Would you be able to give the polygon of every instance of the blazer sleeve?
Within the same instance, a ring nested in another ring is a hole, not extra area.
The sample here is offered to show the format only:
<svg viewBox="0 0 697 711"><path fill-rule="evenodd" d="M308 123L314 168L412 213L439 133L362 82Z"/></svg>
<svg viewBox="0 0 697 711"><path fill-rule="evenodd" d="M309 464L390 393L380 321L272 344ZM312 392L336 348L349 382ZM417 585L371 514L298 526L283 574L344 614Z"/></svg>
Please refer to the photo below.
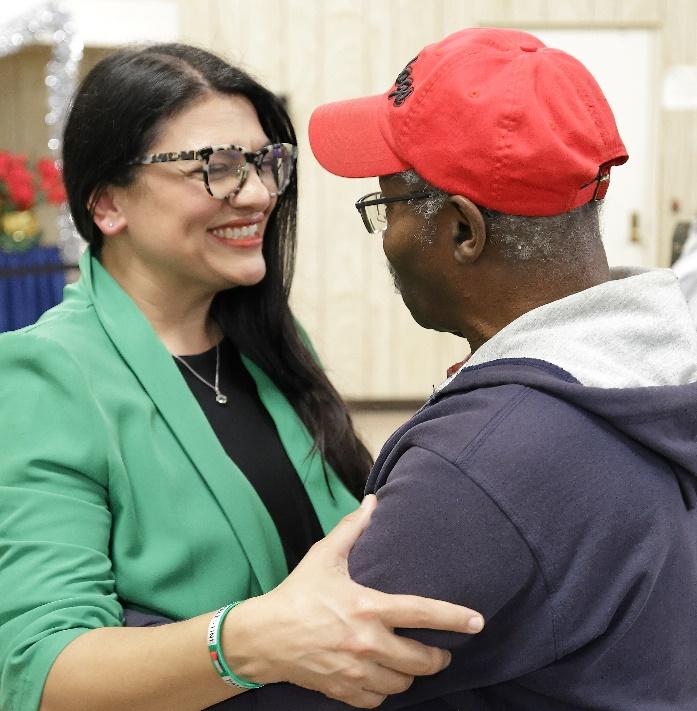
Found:
<svg viewBox="0 0 697 711"><path fill-rule="evenodd" d="M110 428L90 390L89 381L66 349L28 330L3 336L0 342L0 706L5 711L33 711L38 708L46 677L55 658L70 641L88 629L121 625L122 611L118 603L109 552L111 520L107 493Z"/></svg>
<svg viewBox="0 0 697 711"><path fill-rule="evenodd" d="M439 700L450 694L502 682L549 663L555 659L554 633L547 602L547 592L534 556L512 521L466 473L441 455L413 446L400 457L384 486L378 490L378 505L369 527L352 550L349 560L350 576L359 583L390 593L412 594L446 600L480 610L486 619L485 631L474 636L428 630L401 630L403 634L433 645L453 650L453 660L449 668L435 676L417 678L409 691L388 698L380 709L431 709L451 708ZM351 709L319 694L280 683L244 694L220 706L231 711L270 711L281 707L286 711Z"/></svg>

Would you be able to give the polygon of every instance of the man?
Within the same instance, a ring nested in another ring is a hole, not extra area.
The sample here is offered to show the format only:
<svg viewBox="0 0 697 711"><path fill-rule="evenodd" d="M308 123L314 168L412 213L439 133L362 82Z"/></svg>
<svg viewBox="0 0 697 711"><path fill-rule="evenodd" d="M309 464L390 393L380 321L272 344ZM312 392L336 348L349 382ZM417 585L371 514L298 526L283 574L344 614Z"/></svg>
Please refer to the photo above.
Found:
<svg viewBox="0 0 697 711"><path fill-rule="evenodd" d="M352 552L348 565L353 579L384 591L418 594L465 604L484 612L487 627L476 637L424 633L415 637L453 649L452 664L438 675L417 680L407 692L389 698L384 709L543 711L578 709L613 711L695 711L697 704L697 337L675 279L667 269L611 281L598 225L599 205L607 190L611 168L628 159L609 107L596 82L578 61L523 32L470 28L427 47L410 61L386 94L319 107L310 124L310 140L317 159L331 172L348 177L380 176L381 193L361 199L357 205L369 231L383 230L383 246L406 306L420 325L466 337L473 356L384 446L367 484L380 500L369 527ZM346 707L310 692L278 685L243 695L237 708L329 709Z"/></svg>

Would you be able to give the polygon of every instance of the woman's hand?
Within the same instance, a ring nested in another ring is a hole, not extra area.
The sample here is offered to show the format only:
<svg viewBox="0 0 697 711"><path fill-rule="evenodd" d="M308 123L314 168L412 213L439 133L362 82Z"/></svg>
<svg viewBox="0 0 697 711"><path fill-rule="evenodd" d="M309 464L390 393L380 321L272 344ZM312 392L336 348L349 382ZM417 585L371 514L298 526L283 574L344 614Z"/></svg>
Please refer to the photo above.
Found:
<svg viewBox="0 0 697 711"><path fill-rule="evenodd" d="M353 545L368 524L376 503L375 496L368 496L358 509L343 519L326 538L315 544L288 578L267 594L244 602L228 615L223 630L223 646L228 664L239 676L262 683L285 681L313 690L355 706L371 708L380 704L386 696L406 690L416 676L434 674L449 665L450 653L394 634L394 628L425 628L470 633L480 631L484 623L479 613L450 603L413 596L387 594L359 585L349 578L347 558Z"/></svg>

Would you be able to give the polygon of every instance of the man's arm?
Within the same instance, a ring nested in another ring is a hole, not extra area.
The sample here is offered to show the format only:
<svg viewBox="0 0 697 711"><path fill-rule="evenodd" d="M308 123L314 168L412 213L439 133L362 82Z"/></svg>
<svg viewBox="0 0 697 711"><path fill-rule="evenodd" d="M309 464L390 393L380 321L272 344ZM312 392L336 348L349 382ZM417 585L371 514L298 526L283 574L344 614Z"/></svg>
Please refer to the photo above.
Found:
<svg viewBox="0 0 697 711"><path fill-rule="evenodd" d="M349 559L349 571L356 582L387 592L421 595L450 601L480 610L487 621L484 631L474 636L424 630L402 631L411 638L453 650L453 662L448 669L434 676L418 679L407 692L388 698L382 709L403 709L433 701L447 694L504 681L551 662L555 657L554 638L544 581L532 551L508 515L465 472L439 455L418 447L407 450L391 472L388 481L378 492L378 504L370 525L354 547ZM272 709L327 711L351 708L303 689L275 684L221 705L219 709L268 711Z"/></svg>

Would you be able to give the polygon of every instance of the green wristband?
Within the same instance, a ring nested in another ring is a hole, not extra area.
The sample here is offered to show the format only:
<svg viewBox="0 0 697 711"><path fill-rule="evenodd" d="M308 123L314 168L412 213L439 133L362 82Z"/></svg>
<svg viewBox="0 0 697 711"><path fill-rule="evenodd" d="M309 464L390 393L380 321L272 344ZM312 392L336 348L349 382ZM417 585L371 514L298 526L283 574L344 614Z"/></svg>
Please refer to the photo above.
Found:
<svg viewBox="0 0 697 711"><path fill-rule="evenodd" d="M241 679L230 669L225 660L220 642L220 632L224 621L228 613L243 601L237 601L219 609L214 614L209 624L207 641L209 654L213 665L216 671L223 681L228 685L240 688L251 689L261 688L264 684L259 684Z"/></svg>

